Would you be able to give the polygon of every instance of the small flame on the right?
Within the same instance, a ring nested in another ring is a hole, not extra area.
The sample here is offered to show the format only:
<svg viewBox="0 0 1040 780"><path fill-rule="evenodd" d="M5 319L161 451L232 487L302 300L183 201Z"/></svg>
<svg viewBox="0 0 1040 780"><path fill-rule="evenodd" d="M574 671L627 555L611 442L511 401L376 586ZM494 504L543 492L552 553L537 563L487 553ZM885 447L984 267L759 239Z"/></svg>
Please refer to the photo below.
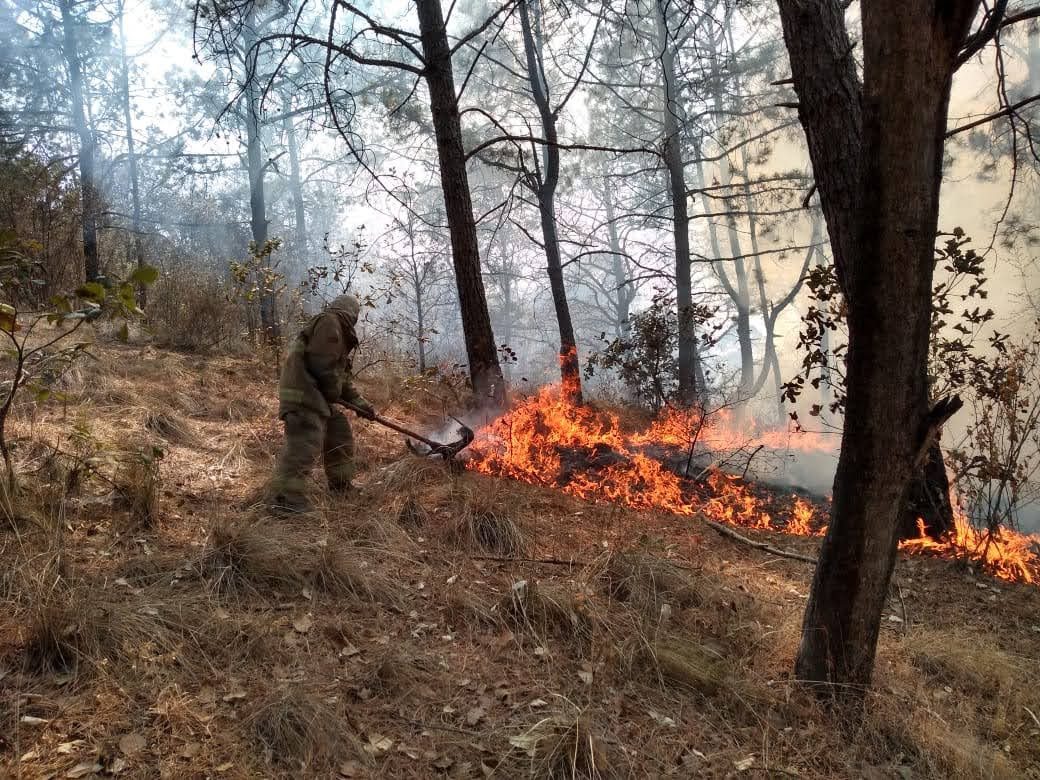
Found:
<svg viewBox="0 0 1040 780"><path fill-rule="evenodd" d="M945 557L972 560L996 577L1013 582L1035 583L1040 572L1040 537L1027 535L1002 527L993 532L975 529L961 510L955 509L955 529L940 542L926 535L924 520L918 519L918 538L901 541L899 549L911 554L927 554Z"/></svg>

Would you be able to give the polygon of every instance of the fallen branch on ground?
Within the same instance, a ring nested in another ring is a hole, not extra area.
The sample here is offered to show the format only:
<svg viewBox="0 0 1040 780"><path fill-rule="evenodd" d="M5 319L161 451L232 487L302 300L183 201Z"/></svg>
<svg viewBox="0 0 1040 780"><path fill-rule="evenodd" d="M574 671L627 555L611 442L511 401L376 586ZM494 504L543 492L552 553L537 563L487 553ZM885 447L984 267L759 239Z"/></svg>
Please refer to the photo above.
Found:
<svg viewBox="0 0 1040 780"><path fill-rule="evenodd" d="M493 556L482 556L472 555L468 557L472 560L508 563L525 563L579 567L586 567L591 564L580 560L567 560L552 558L536 558Z"/></svg>
<svg viewBox="0 0 1040 780"><path fill-rule="evenodd" d="M702 516L698 516L700 520L721 535L777 556L814 564L818 563L816 558L798 553L781 549L765 542L758 542L746 537L729 527L706 518Z"/></svg>

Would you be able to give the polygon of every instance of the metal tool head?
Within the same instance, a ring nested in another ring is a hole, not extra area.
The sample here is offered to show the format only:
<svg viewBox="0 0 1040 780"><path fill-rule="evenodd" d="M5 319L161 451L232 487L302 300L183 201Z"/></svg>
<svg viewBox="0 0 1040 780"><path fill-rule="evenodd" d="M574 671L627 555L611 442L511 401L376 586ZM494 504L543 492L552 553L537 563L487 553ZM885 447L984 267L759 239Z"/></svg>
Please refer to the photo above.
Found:
<svg viewBox="0 0 1040 780"><path fill-rule="evenodd" d="M432 445L418 443L410 439L406 439L407 447L416 455L425 456L436 455L441 457L446 461L453 459L459 452L471 444L475 437L474 431L456 418L452 417L459 427L459 438L451 442L440 444L436 443Z"/></svg>

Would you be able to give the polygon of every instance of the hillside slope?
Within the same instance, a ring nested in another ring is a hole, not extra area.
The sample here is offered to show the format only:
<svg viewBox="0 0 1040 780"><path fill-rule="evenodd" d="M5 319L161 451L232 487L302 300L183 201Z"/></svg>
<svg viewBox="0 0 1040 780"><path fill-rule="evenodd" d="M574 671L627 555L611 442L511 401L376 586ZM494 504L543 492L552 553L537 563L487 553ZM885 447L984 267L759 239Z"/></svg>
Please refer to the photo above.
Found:
<svg viewBox="0 0 1040 780"><path fill-rule="evenodd" d="M67 400L20 410L13 427L26 492L0 530L0 755L4 775L18 777L677 777L1040 777L1040 595L1036 587L995 581L953 562L923 558L901 559L886 616L867 721L855 735L842 734L790 677L812 566L760 552L717 535L694 518L585 502L560 492L453 469L407 454L400 437L363 421L355 425L363 467L361 496L331 501L316 489L320 511L294 519L271 518L254 505L280 442L273 372L248 359L194 357L148 348L105 347L71 379ZM362 390L391 416L431 425L438 416L437 389L386 377L362 381ZM746 532L791 550L813 554L816 539Z"/></svg>

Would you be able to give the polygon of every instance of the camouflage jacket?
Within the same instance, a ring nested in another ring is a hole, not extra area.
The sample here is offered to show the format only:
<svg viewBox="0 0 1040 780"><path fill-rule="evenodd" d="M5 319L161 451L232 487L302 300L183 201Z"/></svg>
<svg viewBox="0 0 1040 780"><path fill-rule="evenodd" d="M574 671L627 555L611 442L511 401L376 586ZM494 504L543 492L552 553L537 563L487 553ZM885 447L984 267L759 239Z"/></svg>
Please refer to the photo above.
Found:
<svg viewBox="0 0 1040 780"><path fill-rule="evenodd" d="M332 412L331 407L339 400L355 403L368 404L353 386L351 378L351 354L359 344L355 330L348 316L337 310L327 310L312 318L292 343L281 374L279 389L279 418L291 411L309 411L328 418Z"/></svg>

